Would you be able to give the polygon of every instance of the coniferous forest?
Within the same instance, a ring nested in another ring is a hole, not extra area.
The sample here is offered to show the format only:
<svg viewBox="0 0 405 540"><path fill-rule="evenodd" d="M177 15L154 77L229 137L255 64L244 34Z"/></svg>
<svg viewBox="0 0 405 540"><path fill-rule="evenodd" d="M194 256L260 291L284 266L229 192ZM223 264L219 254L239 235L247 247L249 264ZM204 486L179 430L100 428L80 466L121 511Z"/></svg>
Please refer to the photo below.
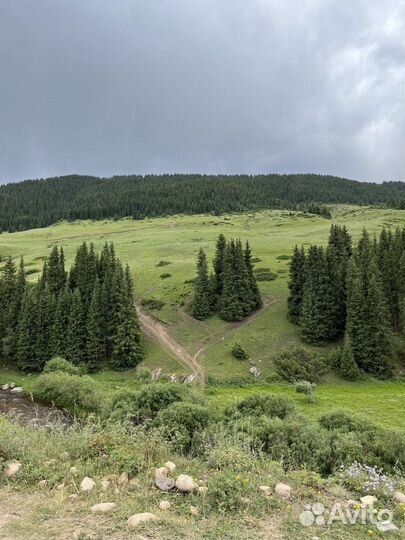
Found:
<svg viewBox="0 0 405 540"><path fill-rule="evenodd" d="M70 272L66 272L63 249L55 246L44 264L42 275L37 284L27 284L23 258L17 268L11 259L6 260L0 281L0 341L3 345L2 357L23 371L41 371L46 362L54 357L60 356L79 366L83 366L89 371L96 371L106 364L115 369L124 369L136 366L143 358L143 350L139 325L133 297L133 281L128 265L125 269L115 254L113 244L105 244L100 254L96 253L92 244L83 243L78 249Z"/></svg>
<svg viewBox="0 0 405 540"><path fill-rule="evenodd" d="M226 321L238 321L242 319L253 311L261 307L262 303L260 292L254 275L251 250L248 241L243 249L240 239L227 241L224 235L220 234L217 240L215 256L213 262L213 272L209 274L207 259L204 250L200 249L197 262L197 275L194 286L194 295L192 303L192 314L197 319L203 320L215 312L219 313L220 317Z"/></svg>
<svg viewBox="0 0 405 540"><path fill-rule="evenodd" d="M359 375L360 370L381 377L387 377L392 374L393 364L392 335L405 330L405 229L387 230L383 228L379 237L371 237L365 229L355 247L346 228L332 225L327 248L311 245L307 251L296 246L291 259L288 306L288 314L291 321L301 326L304 341L311 344L322 344L343 338L343 347L336 357L336 366L344 378L353 379Z"/></svg>
<svg viewBox="0 0 405 540"><path fill-rule="evenodd" d="M300 210L329 217L329 212L322 204L384 205L393 208L405 208L405 182L386 182L379 184L360 182L335 177L312 174L268 175L203 175L193 174L167 175L117 176L110 178L102 178L76 175L12 183L0 186L0 230L10 232L48 226L61 220L92 219L112 219L126 217L141 219L148 217L185 214L237 212L270 208Z"/></svg>

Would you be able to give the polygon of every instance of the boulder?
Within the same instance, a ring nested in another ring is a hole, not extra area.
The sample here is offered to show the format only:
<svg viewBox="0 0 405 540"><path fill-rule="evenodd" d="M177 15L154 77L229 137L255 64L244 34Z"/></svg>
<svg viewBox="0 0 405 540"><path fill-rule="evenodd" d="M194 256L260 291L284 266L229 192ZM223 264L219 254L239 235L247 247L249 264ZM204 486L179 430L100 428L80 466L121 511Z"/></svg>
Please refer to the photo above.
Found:
<svg viewBox="0 0 405 540"><path fill-rule="evenodd" d="M175 486L175 481L171 478L164 476L156 476L155 479L155 485L162 491L166 492L174 488Z"/></svg>
<svg viewBox="0 0 405 540"><path fill-rule="evenodd" d="M170 509L171 505L170 501L164 500L159 503L159 508L164 511L166 511Z"/></svg>
<svg viewBox="0 0 405 540"><path fill-rule="evenodd" d="M131 516L129 518L127 523L129 528L136 528L140 525L147 522L152 521L158 520L158 517L154 514L147 512L143 513L138 513Z"/></svg>
<svg viewBox="0 0 405 540"><path fill-rule="evenodd" d="M289 485L282 483L278 483L275 488L275 492L278 496L288 500L291 498L291 488Z"/></svg>
<svg viewBox="0 0 405 540"><path fill-rule="evenodd" d="M405 495L402 493L398 491L394 493L394 501L400 504L405 504Z"/></svg>
<svg viewBox="0 0 405 540"><path fill-rule="evenodd" d="M369 495L367 495L360 498L363 508L364 507L371 507L377 502L377 498L375 496Z"/></svg>
<svg viewBox="0 0 405 540"><path fill-rule="evenodd" d="M11 394L12 393L18 394L23 393L23 388L21 387L15 387L10 390Z"/></svg>
<svg viewBox="0 0 405 540"><path fill-rule="evenodd" d="M5 466L4 470L4 474L7 478L11 478L17 475L19 472L21 468L21 463L17 461L16 461L9 463Z"/></svg>
<svg viewBox="0 0 405 540"><path fill-rule="evenodd" d="M168 471L169 473L173 473L175 471L176 467L176 466L173 462L169 461L167 461L164 465L164 466Z"/></svg>
<svg viewBox="0 0 405 540"><path fill-rule="evenodd" d="M84 492L89 492L93 490L96 485L95 481L91 478L89 477L85 477L82 481L80 485L80 490Z"/></svg>
<svg viewBox="0 0 405 540"><path fill-rule="evenodd" d="M178 490L182 492L189 493L193 491L198 487L191 476L182 474L178 476L176 480L175 485Z"/></svg>
<svg viewBox="0 0 405 540"><path fill-rule="evenodd" d="M16 387L16 383L13 382L9 384L9 388L12 389L14 389Z"/></svg>
<svg viewBox="0 0 405 540"><path fill-rule="evenodd" d="M10 389L10 388L9 384L5 384L1 387L3 388L1 389L6 391Z"/></svg>
<svg viewBox="0 0 405 540"><path fill-rule="evenodd" d="M100 503L95 505L91 508L91 512L94 513L107 513L112 511L117 507L116 503L110 502L106 502L104 503Z"/></svg>
<svg viewBox="0 0 405 540"><path fill-rule="evenodd" d="M160 477L165 477L168 475L169 471L167 467L165 466L161 467L160 467L155 470L155 478Z"/></svg>
<svg viewBox="0 0 405 540"><path fill-rule="evenodd" d="M265 496L270 496L272 494L272 490L270 486L262 485L260 487L259 485L259 490L262 491Z"/></svg>

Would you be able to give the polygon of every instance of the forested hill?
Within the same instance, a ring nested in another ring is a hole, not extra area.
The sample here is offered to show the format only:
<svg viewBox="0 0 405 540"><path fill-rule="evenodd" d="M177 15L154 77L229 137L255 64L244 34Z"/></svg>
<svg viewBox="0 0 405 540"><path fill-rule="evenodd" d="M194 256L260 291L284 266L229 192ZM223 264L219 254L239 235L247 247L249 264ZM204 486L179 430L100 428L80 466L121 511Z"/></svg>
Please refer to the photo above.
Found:
<svg viewBox="0 0 405 540"><path fill-rule="evenodd" d="M390 207L405 208L405 182L388 182L381 184L365 183L329 176L310 174L293 175L213 176L189 174L183 175L119 176L109 178L101 178L75 175L37 180L32 180L0 186L0 228L6 232L46 226L61 220L118 218L128 216L138 219L146 217L178 214L234 212L268 208L284 208L291 209L314 202L322 204L343 203L363 205L382 204Z"/></svg>

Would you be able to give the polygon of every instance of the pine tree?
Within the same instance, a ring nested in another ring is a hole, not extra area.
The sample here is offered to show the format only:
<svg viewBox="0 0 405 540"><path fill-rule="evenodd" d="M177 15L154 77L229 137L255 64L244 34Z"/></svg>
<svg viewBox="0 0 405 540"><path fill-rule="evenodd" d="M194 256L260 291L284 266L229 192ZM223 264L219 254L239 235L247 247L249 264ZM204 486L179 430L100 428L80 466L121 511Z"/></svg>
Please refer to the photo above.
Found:
<svg viewBox="0 0 405 540"><path fill-rule="evenodd" d="M350 338L346 337L341 355L340 362L339 370L340 374L344 379L351 380L355 380L360 376L360 372L358 367L354 359Z"/></svg>
<svg viewBox="0 0 405 540"><path fill-rule="evenodd" d="M262 305L262 301L260 292L254 273L254 269L252 261L252 256L250 246L247 240L244 253L244 260L247 272L249 286L251 299L251 309L254 310L259 309Z"/></svg>
<svg viewBox="0 0 405 540"><path fill-rule="evenodd" d="M223 290L220 300L220 317L228 322L242 320L244 315L244 309L239 300L238 281L238 277L236 274L235 262L236 256L236 250L235 241L231 240L227 245L225 254Z"/></svg>
<svg viewBox="0 0 405 540"><path fill-rule="evenodd" d="M35 289L27 286L24 293L18 329L17 350L17 365L20 370L32 370L34 371L42 369L42 363L37 361L36 351L37 329L37 295Z"/></svg>
<svg viewBox="0 0 405 540"><path fill-rule="evenodd" d="M66 359L76 365L82 364L86 362L86 323L81 295L79 289L75 289L71 295L66 332L65 353Z"/></svg>
<svg viewBox="0 0 405 540"><path fill-rule="evenodd" d="M218 297L220 297L222 293L223 289L224 276L225 256L226 248L227 244L225 236L221 233L217 238L215 255L213 263L215 283L215 292Z"/></svg>
<svg viewBox="0 0 405 540"><path fill-rule="evenodd" d="M66 278L66 274L64 266L64 254L62 248L59 254L59 248L55 245L52 250L48 259L46 262L46 282L48 286L50 291L53 295L57 296L61 290L65 287Z"/></svg>
<svg viewBox="0 0 405 540"><path fill-rule="evenodd" d="M212 306L212 295L211 284L208 273L208 268L206 256L204 250L200 247L197 263L197 277L194 286L194 295L191 308L193 317L199 320L205 319L211 314Z"/></svg>
<svg viewBox="0 0 405 540"><path fill-rule="evenodd" d="M68 326L72 294L69 288L66 285L63 290L60 292L56 302L54 321L52 332L51 345L52 357L58 356L63 358L67 358L67 354L66 354L68 342ZM84 324L83 320L81 324Z"/></svg>
<svg viewBox="0 0 405 540"><path fill-rule="evenodd" d="M241 241L242 240L238 239L235 242L235 248L233 264L233 275L236 282L236 286L238 293L238 298L243 311L243 316L249 315L253 309L254 302L255 300L252 295L250 279L246 265L244 253Z"/></svg>
<svg viewBox="0 0 405 540"><path fill-rule="evenodd" d="M99 281L97 277L95 284L89 308L87 320L86 358L87 367L91 372L100 369L102 363L105 358L105 349L103 327L103 316L101 302L101 290Z"/></svg>
<svg viewBox="0 0 405 540"><path fill-rule="evenodd" d="M37 298L36 302L37 306L36 339L35 345L36 351L36 358L38 367L42 369L46 362L52 358L52 332L54 323L55 303L55 297L50 291L49 287L46 285L44 289L39 293L38 287L36 290Z"/></svg>
<svg viewBox="0 0 405 540"><path fill-rule="evenodd" d="M288 299L288 314L290 321L296 324L300 322L302 311L303 292L305 280L305 262L306 258L304 248L299 249L296 244L290 264L289 277L289 281L288 285L290 292Z"/></svg>

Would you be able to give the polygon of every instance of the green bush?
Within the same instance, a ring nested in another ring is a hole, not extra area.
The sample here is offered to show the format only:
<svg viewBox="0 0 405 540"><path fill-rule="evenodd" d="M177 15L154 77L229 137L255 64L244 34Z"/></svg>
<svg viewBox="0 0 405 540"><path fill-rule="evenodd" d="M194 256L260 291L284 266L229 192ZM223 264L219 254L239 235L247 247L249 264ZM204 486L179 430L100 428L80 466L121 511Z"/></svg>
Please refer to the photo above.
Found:
<svg viewBox="0 0 405 540"><path fill-rule="evenodd" d="M295 406L292 400L283 396L260 393L252 394L233 407L226 411L226 416L231 417L248 416L260 416L262 415L284 419L295 414Z"/></svg>
<svg viewBox="0 0 405 540"><path fill-rule="evenodd" d="M248 354L239 342L235 342L232 349L232 353L233 357L239 360L245 360L249 358Z"/></svg>
<svg viewBox="0 0 405 540"><path fill-rule="evenodd" d="M154 298L144 298L146 299L142 299L141 304L142 306L146 307L151 310L159 310L163 308L165 304L165 302L161 300Z"/></svg>
<svg viewBox="0 0 405 540"><path fill-rule="evenodd" d="M322 427L328 430L337 430L343 432L358 432L373 431L377 428L372 422L358 415L353 414L352 412L344 409L336 409L323 415L319 418L319 422Z"/></svg>
<svg viewBox="0 0 405 540"><path fill-rule="evenodd" d="M93 379L88 376L71 375L60 371L48 373L40 375L34 384L33 391L34 397L48 403L52 403L59 407L64 408L74 413L81 413L100 412L105 404L105 400L99 386Z"/></svg>
<svg viewBox="0 0 405 540"><path fill-rule="evenodd" d="M250 492L250 479L247 477L242 477L231 471L222 471L211 477L208 483L208 495L207 500L210 507L213 511L217 511L225 513L239 510L243 504L243 497L246 497Z"/></svg>
<svg viewBox="0 0 405 540"><path fill-rule="evenodd" d="M285 380L292 383L298 380L305 380L311 382L319 382L320 377L327 372L328 366L325 360L318 355L309 353L305 348L298 347L284 352L274 359L274 361L277 373Z"/></svg>
<svg viewBox="0 0 405 540"><path fill-rule="evenodd" d="M210 411L206 407L190 402L177 402L159 412L154 422L154 426L158 427L165 438L170 442L175 449L183 452L187 452L191 450L194 437L195 434L201 432L205 429L212 418Z"/></svg>
<svg viewBox="0 0 405 540"><path fill-rule="evenodd" d="M45 373L61 372L66 373L72 375L80 375L81 373L79 368L68 361L61 357L54 357L45 364L43 371Z"/></svg>
<svg viewBox="0 0 405 540"><path fill-rule="evenodd" d="M294 383L294 386L297 393L299 393L303 394L307 397L307 401L311 404L314 400L314 399L313 395L316 389L316 384L305 380L299 380Z"/></svg>

